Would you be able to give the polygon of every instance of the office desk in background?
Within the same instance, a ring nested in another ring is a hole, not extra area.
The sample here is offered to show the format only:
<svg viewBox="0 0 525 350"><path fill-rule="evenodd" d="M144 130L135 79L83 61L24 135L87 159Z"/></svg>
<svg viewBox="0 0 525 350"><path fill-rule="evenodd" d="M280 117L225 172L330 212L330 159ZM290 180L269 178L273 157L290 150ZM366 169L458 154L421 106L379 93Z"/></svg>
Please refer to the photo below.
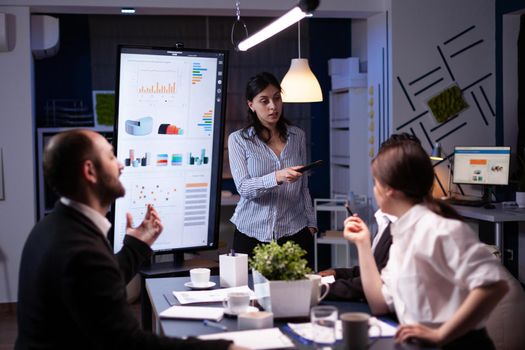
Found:
<svg viewBox="0 0 525 350"><path fill-rule="evenodd" d="M172 293L174 291L184 291L189 289L184 286L184 283L190 281L189 277L174 277L170 278L158 278L146 280L146 289L152 306L154 331L159 334L175 337L195 336L223 332L215 328L205 326L201 320L165 319L159 319L158 315L163 311L170 307L167 298L175 305L180 305ZM412 344L395 344L394 338L379 338L368 350L406 350L424 349L420 347ZM322 304L337 306L340 313L353 311L370 313L367 303L355 302L337 302L327 301ZM228 328L228 331L237 331L237 320L234 318L229 318L225 317L220 323ZM309 346L298 343L292 338L297 348L304 349L314 349L313 345ZM211 280L215 282L219 285L219 276L212 276ZM219 306L219 303L209 303L205 304L191 304L198 305ZM337 343L336 349L343 349L344 347L341 343ZM276 328L284 324L284 322L275 322ZM252 283L250 275L250 283Z"/></svg>
<svg viewBox="0 0 525 350"><path fill-rule="evenodd" d="M494 222L494 240L495 244L501 253L501 260L504 261L504 222L520 222L525 221L525 209L511 208L502 208L501 203L496 203L494 209L486 209L482 207L473 207L457 205L453 205L454 209L462 216L466 218L490 222Z"/></svg>

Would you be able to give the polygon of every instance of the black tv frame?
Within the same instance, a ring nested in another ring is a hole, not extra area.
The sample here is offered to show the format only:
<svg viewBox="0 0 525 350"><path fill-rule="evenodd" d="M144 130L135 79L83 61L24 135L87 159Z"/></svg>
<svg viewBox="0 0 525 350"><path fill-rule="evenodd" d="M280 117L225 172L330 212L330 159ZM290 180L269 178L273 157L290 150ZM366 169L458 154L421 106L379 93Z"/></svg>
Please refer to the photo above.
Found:
<svg viewBox="0 0 525 350"><path fill-rule="evenodd" d="M210 185L210 201L214 201L209 206L208 242L212 241L212 244L199 246L154 250L154 256L150 263L154 262L155 255L173 254L173 266L182 266L184 262L184 252L191 252L217 249L218 244L220 213L221 188L223 157L224 135L226 104L227 79L228 75L228 50L184 48L179 42L174 47L139 45L132 45L122 44L117 47L116 73L115 94L115 119L113 139L113 145L116 155L117 151L119 130L118 126L119 116L121 53L126 50L141 52L153 51L164 52L168 55L179 55L190 56L192 53L204 55L222 55L223 60L222 69L222 80L220 96L221 100L221 106L220 111L215 111L215 116L213 126L213 152L211 156L211 165L212 171ZM110 217L112 224L112 228L108 235L109 242L114 246L115 206L117 202L113 202Z"/></svg>

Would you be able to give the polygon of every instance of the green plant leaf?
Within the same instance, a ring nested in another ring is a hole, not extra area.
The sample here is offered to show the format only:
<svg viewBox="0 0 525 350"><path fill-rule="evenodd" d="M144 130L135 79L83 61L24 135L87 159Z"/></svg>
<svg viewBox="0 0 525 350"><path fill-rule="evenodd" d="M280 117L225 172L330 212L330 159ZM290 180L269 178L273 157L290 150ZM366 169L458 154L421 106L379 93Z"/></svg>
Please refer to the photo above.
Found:
<svg viewBox="0 0 525 350"><path fill-rule="evenodd" d="M299 245L291 241L287 242L281 246L276 241L269 242L271 243L258 245L254 250L254 257L249 259L251 268L256 270L269 280L297 280L304 279L306 274L311 273L311 269L307 267L307 261L302 257L307 253Z"/></svg>

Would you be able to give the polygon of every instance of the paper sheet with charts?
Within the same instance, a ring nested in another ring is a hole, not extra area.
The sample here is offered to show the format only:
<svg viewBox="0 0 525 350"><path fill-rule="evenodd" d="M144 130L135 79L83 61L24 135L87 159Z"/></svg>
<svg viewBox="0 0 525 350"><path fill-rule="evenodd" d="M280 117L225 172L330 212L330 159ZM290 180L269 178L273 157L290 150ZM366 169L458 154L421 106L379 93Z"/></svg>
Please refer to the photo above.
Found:
<svg viewBox="0 0 525 350"><path fill-rule="evenodd" d="M197 291L174 291L173 293L181 305L195 303L222 302L226 298L229 293L236 292L244 292L249 293L251 299L256 299L255 294L248 286L239 286L241 287L224 288L211 290Z"/></svg>
<svg viewBox="0 0 525 350"><path fill-rule="evenodd" d="M370 325L376 325L379 327L369 327L369 337L373 338L378 337L391 337L395 336L396 330L396 326L391 325L374 317L370 317ZM313 328L312 323L288 323L288 325L296 334L305 339L311 341L313 340ZM342 323L339 319L336 324L336 340L342 340Z"/></svg>
<svg viewBox="0 0 525 350"><path fill-rule="evenodd" d="M190 306L171 306L171 307L163 311L159 315L159 317L164 318L196 319L220 321L223 317L224 313L224 309L221 307L212 307Z"/></svg>

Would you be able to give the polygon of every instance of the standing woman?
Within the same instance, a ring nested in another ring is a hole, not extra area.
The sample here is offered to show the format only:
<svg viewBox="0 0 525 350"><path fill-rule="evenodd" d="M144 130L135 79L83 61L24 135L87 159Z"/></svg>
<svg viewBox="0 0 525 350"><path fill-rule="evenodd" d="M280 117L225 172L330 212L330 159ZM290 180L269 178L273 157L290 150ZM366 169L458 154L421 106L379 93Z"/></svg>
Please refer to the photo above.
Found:
<svg viewBox="0 0 525 350"><path fill-rule="evenodd" d="M429 157L418 142L405 139L397 139L393 136L386 146L382 146L372 164L372 173L374 180L374 195L381 210L399 218L391 227L392 242L389 261L384 269L379 273L371 251L369 231L364 222L356 216L345 219L345 237L357 245L363 286L367 300L374 315L395 311L401 324L396 335L397 341L420 341L435 344L446 349L495 349L485 329L485 323L490 313L509 288L503 278L501 263L479 242L476 235L460 218L453 208L431 196L434 174Z"/></svg>
<svg viewBox="0 0 525 350"><path fill-rule="evenodd" d="M272 74L264 72L250 78L247 84L245 95L247 101L249 122L248 126L231 134L228 140L230 166L235 183L240 196L240 200L231 219L236 227L234 235L233 247L235 251L252 255L254 249L258 244L274 240L281 244L289 240L296 242L306 251L309 266L313 268L313 236L317 231L317 225L308 188L307 177L296 170L306 163L306 143L304 131L292 125L283 117L283 103L281 97L281 87L278 81Z"/></svg>

